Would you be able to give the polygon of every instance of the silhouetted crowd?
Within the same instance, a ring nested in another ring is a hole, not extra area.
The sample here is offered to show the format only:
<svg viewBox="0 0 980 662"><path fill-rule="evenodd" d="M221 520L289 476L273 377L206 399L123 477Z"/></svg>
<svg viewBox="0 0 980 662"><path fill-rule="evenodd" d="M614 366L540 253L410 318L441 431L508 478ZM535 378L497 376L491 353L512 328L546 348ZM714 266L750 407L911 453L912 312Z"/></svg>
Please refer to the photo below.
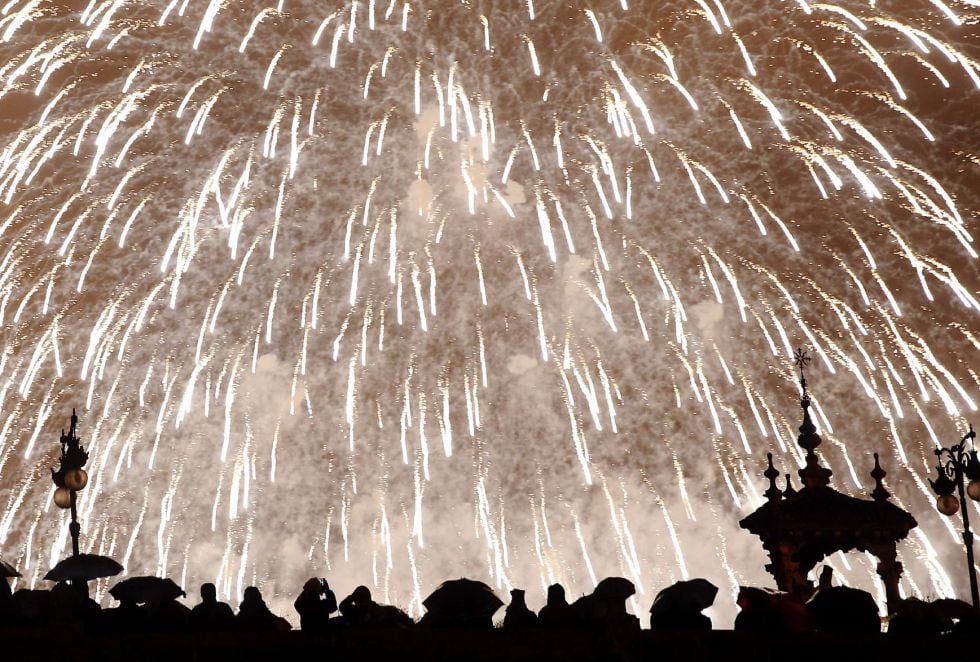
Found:
<svg viewBox="0 0 980 662"><path fill-rule="evenodd" d="M270 610L257 587L246 587L237 614L229 605L218 600L216 587L208 582L200 587L200 602L190 609L177 599L187 595L171 580L152 577L134 577L118 583L109 592L120 604L103 610L89 595L87 581L60 581L50 590L19 589L12 594L7 580L0 580L0 628L57 628L101 634L208 632L282 633L293 629L288 621ZM373 629L452 628L493 629L493 617L504 604L489 586L469 578L446 581L422 602L426 612L417 622L396 606L376 603L368 587L360 586L338 603L326 579L312 578L306 582L294 603L302 632L324 634L348 628ZM769 589L742 586L736 599L740 610L733 625L736 631L764 634L839 633L880 633L882 618L870 593L845 586L833 586L827 572L807 601ZM559 629L627 633L641 630L640 620L626 609L627 600L636 593L633 583L626 579L612 576L599 582L593 592L569 602L560 583L548 587L546 604L536 613L527 606L524 589L513 589L500 627L509 631ZM980 618L972 606L959 600L945 599L928 602L909 597L888 618L888 633L908 636L971 635L980 631ZM703 578L679 582L659 592L650 609L649 627L656 632L711 631L713 622L702 612L713 604L718 589Z"/></svg>

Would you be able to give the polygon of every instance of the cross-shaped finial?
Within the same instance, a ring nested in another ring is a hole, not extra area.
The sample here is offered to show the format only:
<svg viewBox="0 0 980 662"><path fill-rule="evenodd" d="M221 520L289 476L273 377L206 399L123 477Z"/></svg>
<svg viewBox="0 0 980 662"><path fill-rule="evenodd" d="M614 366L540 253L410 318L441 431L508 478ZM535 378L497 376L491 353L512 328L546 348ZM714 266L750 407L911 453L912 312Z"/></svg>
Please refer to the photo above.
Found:
<svg viewBox="0 0 980 662"><path fill-rule="evenodd" d="M802 348L798 348L794 354L794 362L799 368L801 372L801 376L805 367L811 360L806 351Z"/></svg>
<svg viewBox="0 0 980 662"><path fill-rule="evenodd" d="M804 373L806 366L810 363L811 359L803 348L798 348L794 354L794 363L799 368L800 374L800 383L802 390L802 397L807 400L807 384Z"/></svg>

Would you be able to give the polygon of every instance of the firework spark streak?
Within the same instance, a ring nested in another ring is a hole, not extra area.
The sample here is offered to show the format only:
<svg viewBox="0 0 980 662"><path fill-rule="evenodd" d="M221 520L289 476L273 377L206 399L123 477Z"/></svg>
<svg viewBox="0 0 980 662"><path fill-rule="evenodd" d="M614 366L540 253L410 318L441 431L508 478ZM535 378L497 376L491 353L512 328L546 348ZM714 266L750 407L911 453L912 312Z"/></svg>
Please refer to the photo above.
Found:
<svg viewBox="0 0 980 662"><path fill-rule="evenodd" d="M426 590L448 576L473 575L538 596L555 580L579 595L605 575L625 575L638 585L636 610L673 579L702 574L727 587L764 582L762 549L735 522L760 503L761 459L771 449L787 473L801 465L791 355L796 346L812 347L814 410L838 488L854 494L870 491L871 452L882 452L892 493L922 524L902 547L905 595L936 596L962 591L960 550L953 526L936 514L925 479L936 443L957 438L978 409L978 278L975 227L980 209L978 5L970 0L795 2L728 0L615 1L285 0L260 4L222 0L6 0L0 7L0 547L32 586L66 549L68 521L50 506L57 430L77 405L92 478L79 503L85 550L123 558L130 572L179 576L189 587L211 580L233 601L252 583L286 605L306 577L326 574L342 592L363 581L418 614ZM829 559L844 581L876 590L873 562L856 555Z"/></svg>

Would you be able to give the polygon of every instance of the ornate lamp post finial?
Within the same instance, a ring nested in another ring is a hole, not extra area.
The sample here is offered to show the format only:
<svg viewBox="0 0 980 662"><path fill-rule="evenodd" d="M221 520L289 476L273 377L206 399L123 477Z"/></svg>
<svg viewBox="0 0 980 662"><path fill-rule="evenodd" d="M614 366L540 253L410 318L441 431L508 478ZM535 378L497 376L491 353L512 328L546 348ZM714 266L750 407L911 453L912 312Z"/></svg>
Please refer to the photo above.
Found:
<svg viewBox="0 0 980 662"><path fill-rule="evenodd" d="M88 459L88 454L81 444L76 432L78 419L73 407L69 432L66 436L63 429L60 438L61 452L58 471L51 469L52 480L57 488L54 495L54 503L61 508L70 508L71 514L71 521L69 529L72 539L72 548L74 557L79 555L79 544L80 526L77 520L77 492L86 487L88 478L87 472L83 468Z"/></svg>
<svg viewBox="0 0 980 662"><path fill-rule="evenodd" d="M974 441L976 435L971 424L967 433L959 442L948 448L939 448L934 451L938 459L936 480L928 480L937 497L937 509L943 514L950 517L961 511L963 526L963 539L966 550L968 571L973 607L980 610L980 593L974 564L973 537L969 522L967 497L980 502L980 461L975 450L966 451L966 440ZM966 485L965 479L969 481Z"/></svg>

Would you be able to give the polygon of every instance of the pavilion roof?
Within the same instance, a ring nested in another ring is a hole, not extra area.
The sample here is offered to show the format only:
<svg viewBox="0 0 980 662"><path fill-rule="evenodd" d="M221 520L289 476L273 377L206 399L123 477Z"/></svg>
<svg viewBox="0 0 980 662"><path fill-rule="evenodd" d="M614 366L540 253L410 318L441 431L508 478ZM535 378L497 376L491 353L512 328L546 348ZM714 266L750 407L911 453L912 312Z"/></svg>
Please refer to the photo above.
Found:
<svg viewBox="0 0 980 662"><path fill-rule="evenodd" d="M864 548L871 543L896 542L906 537L917 524L913 516L889 501L861 499L844 494L828 486L814 486L804 488L779 500L769 501L740 521L740 526L763 539L780 539L799 542L838 541L844 545L843 549Z"/></svg>
<svg viewBox="0 0 980 662"><path fill-rule="evenodd" d="M810 360L804 351L798 350L795 358L800 370L801 402L803 421L797 443L806 453L804 467L797 472L804 485L798 492L790 486L788 474L786 490L777 489L776 482L779 473L773 465L772 453L768 455L769 465L764 474L771 484L765 494L768 501L740 521L741 527L760 537L767 547L780 543L788 543L808 554L818 552L824 554L856 548L866 550L871 546L886 543L894 543L906 537L917 524L913 516L888 500L890 496L882 481L886 473L880 466L878 454L874 453L875 465L871 475L877 484L869 500L843 494L829 486L832 470L821 465L816 449L822 442L810 415L811 402L803 369Z"/></svg>

